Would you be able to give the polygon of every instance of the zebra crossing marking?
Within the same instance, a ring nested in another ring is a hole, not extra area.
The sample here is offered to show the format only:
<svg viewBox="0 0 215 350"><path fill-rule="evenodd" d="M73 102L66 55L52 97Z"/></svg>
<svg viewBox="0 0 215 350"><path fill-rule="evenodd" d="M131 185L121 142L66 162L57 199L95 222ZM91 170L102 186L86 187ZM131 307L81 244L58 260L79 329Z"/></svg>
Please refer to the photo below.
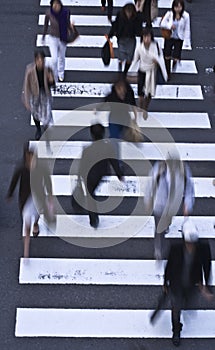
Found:
<svg viewBox="0 0 215 350"><path fill-rule="evenodd" d="M65 70L70 71L92 71L101 72L112 71L117 72L118 70L118 59L112 59L109 66L105 67L101 59L102 58L86 58L80 57L82 58L72 57L66 57L65 62ZM183 60L177 64L175 73L192 74L196 74L198 73L196 68L195 61L191 60ZM50 65L52 61L51 57L47 57L46 62ZM133 72L138 70L131 67L129 71Z"/></svg>
<svg viewBox="0 0 215 350"><path fill-rule="evenodd" d="M143 176L124 176L124 181L120 182L116 176L105 176L101 181L95 192L96 196L113 196L134 197L145 196L145 190L149 177ZM53 194L57 196L66 196L71 195L77 183L78 175L51 175L53 190ZM195 177L193 178L195 197L198 198L206 197L209 198L215 198L215 187L213 184L214 177L205 178L207 177Z"/></svg>
<svg viewBox="0 0 215 350"><path fill-rule="evenodd" d="M134 144L125 142L120 142L119 147L122 160L141 160L145 159L154 160L160 160L169 158L168 157L176 148L180 156L180 159L184 161L215 161L215 143L153 143L147 142ZM80 159L82 153L83 147L89 146L92 142L72 141L50 141L50 145L52 153L46 150L46 141L30 141L30 146L36 148L38 153L39 158L71 159Z"/></svg>
<svg viewBox="0 0 215 350"><path fill-rule="evenodd" d="M185 129L189 128L196 129L210 129L211 127L209 117L207 113L186 113L180 112L176 113L168 112L148 112L148 119L144 120L142 117L142 113L138 113L137 122L140 127L149 128L157 128L161 127L168 128L176 128ZM96 122L101 122L106 128L109 124L108 119L109 115L109 111L98 111L95 115L94 111L81 110L78 109L74 110L52 110L53 115L54 125L57 126L83 126L87 127ZM31 125L35 125L32 116L31 117ZM133 117L133 113L131 113L131 117Z"/></svg>
<svg viewBox="0 0 215 350"><path fill-rule="evenodd" d="M68 284L101 285L140 285L163 286L163 281L164 269L166 262L165 260L157 262L156 260L144 260L104 259L76 259L30 258L26 264L25 259L21 257L20 261L19 284ZM212 261L212 266L211 271L213 276L215 272L215 261ZM215 281L212 279L210 285L214 286Z"/></svg>
<svg viewBox="0 0 215 350"><path fill-rule="evenodd" d="M101 239L122 238L133 238L137 239L148 238L154 238L154 227L155 229L154 219L152 216L118 215L99 215L100 220L99 225L96 231L90 228L88 215L57 215L56 231L48 231L42 215L39 221L40 231L39 237L60 237L83 238L97 238ZM215 238L215 216L191 216L192 221L198 229L199 238ZM164 237L173 239L182 237L181 228L184 221L184 216L174 216L171 224L169 228L169 233ZM33 236L32 232L30 236Z"/></svg>
<svg viewBox="0 0 215 350"><path fill-rule="evenodd" d="M169 338L172 336L171 327L171 317L170 310L165 310L156 324L152 326L149 321L151 314L153 310L99 309L88 309L30 308L17 308L16 313L16 322L15 333L16 337L59 337L98 338ZM199 310L195 312L192 310L182 311L185 325L180 336L183 338L214 338L215 310ZM188 321L192 313L192 322Z"/></svg>
<svg viewBox="0 0 215 350"><path fill-rule="evenodd" d="M70 21L71 21L77 26L94 26L92 27L99 26L108 26L110 27L111 25L107 17L107 15L71 15L70 17ZM159 28L160 26L161 18L163 17L158 17L152 22L152 26L155 28ZM45 15L40 13L38 21L38 25L43 26L44 24L45 19ZM115 20L115 16L112 16L112 21L114 21Z"/></svg>
<svg viewBox="0 0 215 350"><path fill-rule="evenodd" d="M54 91L53 92L54 97L72 97L93 98L103 98L111 92L112 84L104 83L87 83L80 82L76 83L57 83ZM202 89L200 85L180 85L157 85L155 95L152 99L159 99L168 100L172 99L181 100L203 100ZM137 90L137 84L131 84L136 98L138 97Z"/></svg>
<svg viewBox="0 0 215 350"><path fill-rule="evenodd" d="M64 6L92 6L101 7L101 1L99 0L87 1L89 0L64 0ZM158 7L161 8L168 8L170 9L172 4L172 0L158 0ZM128 0L117 0L117 7L121 7L128 3ZM50 4L50 0L41 0L40 2L40 6L49 6Z"/></svg>
<svg viewBox="0 0 215 350"><path fill-rule="evenodd" d="M86 47L95 48L102 48L105 43L106 40L104 35L80 35L73 43L67 44L67 46L78 47L83 47L88 48ZM42 36L42 34L38 34L36 40L36 46L40 47L41 46L48 46L49 42L49 35L47 35L43 43ZM155 37L155 39L163 49L164 46L164 39L161 37ZM117 48L117 40L115 36L111 39L114 48ZM191 46L186 46L184 42L182 49L185 50L191 50ZM138 39L137 37L137 44L140 40L139 37Z"/></svg>

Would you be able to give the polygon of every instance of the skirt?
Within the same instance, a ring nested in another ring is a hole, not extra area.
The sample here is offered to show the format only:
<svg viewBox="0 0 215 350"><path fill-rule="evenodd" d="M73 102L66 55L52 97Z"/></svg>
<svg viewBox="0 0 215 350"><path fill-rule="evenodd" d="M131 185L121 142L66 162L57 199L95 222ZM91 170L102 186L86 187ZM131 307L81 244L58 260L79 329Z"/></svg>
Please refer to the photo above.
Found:
<svg viewBox="0 0 215 350"><path fill-rule="evenodd" d="M53 124L52 107L52 96L50 95L47 96L44 91L40 91L39 96L32 96L30 100L30 102L31 112L34 119L41 122L46 126L51 125Z"/></svg>
<svg viewBox="0 0 215 350"><path fill-rule="evenodd" d="M122 38L118 39L118 59L121 61L125 61L131 62L133 58L136 45L136 39L134 38Z"/></svg>

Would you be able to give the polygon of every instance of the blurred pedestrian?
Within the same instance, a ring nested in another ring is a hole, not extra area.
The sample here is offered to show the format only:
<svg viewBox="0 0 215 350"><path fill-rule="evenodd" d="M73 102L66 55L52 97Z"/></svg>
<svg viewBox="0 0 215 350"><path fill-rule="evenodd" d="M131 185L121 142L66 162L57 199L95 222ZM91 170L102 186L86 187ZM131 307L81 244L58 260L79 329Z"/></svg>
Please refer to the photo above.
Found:
<svg viewBox="0 0 215 350"><path fill-rule="evenodd" d="M140 31L139 22L137 17L137 13L135 7L133 3L128 3L119 11L114 22L112 23L112 27L109 33L108 38L115 36L117 37L118 49L119 71L122 72L122 63L125 62L124 73L125 77L127 73L132 61L135 49L136 43L136 35L139 35Z"/></svg>
<svg viewBox="0 0 215 350"><path fill-rule="evenodd" d="M186 217L192 213L194 202L194 188L191 176L191 172L189 166L178 159L168 159L165 161L157 161L153 166L150 173L150 180L147 184L144 200L145 206L149 214L153 213L155 224L155 229L154 252L155 259L162 259L167 251L165 241L165 234L168 232L173 216L176 215L181 205L183 206L183 213Z"/></svg>
<svg viewBox="0 0 215 350"><path fill-rule="evenodd" d="M155 95L156 83L156 77L157 67L159 66L161 70L164 80L167 80L167 76L162 50L157 42L155 42L152 30L149 28L144 28L142 32L140 44L136 48L133 60L132 65L136 65L139 61L138 80L138 88L139 106L143 111L143 116L146 120L148 116L148 109L151 99Z"/></svg>
<svg viewBox="0 0 215 350"><path fill-rule="evenodd" d="M181 60L181 54L183 43L185 47L190 47L190 36L191 38L190 29L190 18L189 13L185 11L185 7L184 0L174 0L172 4L172 9L165 14L161 22L160 27L166 29L171 30L170 38L166 38L164 44L164 50L165 62L168 75L170 78L171 64L171 59L173 59L173 63L172 70L175 71L177 63Z"/></svg>
<svg viewBox="0 0 215 350"><path fill-rule="evenodd" d="M43 34L43 42L45 39L45 37L49 29L49 39L48 43L52 60L53 68L54 73L56 82L58 81L63 82L64 81L65 59L66 47L67 43L68 27L72 25L70 22L70 11L64 7L61 0L50 0L50 9L46 12L45 19Z"/></svg>
<svg viewBox="0 0 215 350"><path fill-rule="evenodd" d="M39 163L38 159L33 151L28 149L28 145L25 145L24 150L23 158L21 162L19 162L15 168L10 184L7 194L7 198L11 199L17 184L19 181L19 206L23 222L24 250L24 257L29 258L30 234L33 225L33 236L36 237L39 235L39 227L38 223L41 212L45 209L47 204L46 199L48 194L48 203L52 202L52 187L51 180L48 169L44 164Z"/></svg>
<svg viewBox="0 0 215 350"><path fill-rule="evenodd" d="M146 23L146 27L152 27L152 22L158 15L158 0L134 0L135 4L135 7L137 11L141 17L142 18L142 22L144 22Z"/></svg>
<svg viewBox="0 0 215 350"><path fill-rule="evenodd" d="M130 112L134 112L134 119L136 120L137 116L135 96L133 90L128 82L124 79L120 79L115 83L113 84L112 89L110 94L105 97L106 107L110 112L109 117L109 134L110 138L123 139L123 137L125 130L130 124L131 117Z"/></svg>
<svg viewBox="0 0 215 350"><path fill-rule="evenodd" d="M91 135L93 140L92 144L84 149L82 155L80 163L79 174L83 180L87 194L87 206L89 215L90 225L95 228L97 228L99 224L99 219L96 201L95 192L103 176L107 176L110 172L109 168L111 164L120 181L123 179L123 174L119 166L118 161L115 150L111 142L104 138L105 129L103 125L99 124L93 124L90 128Z"/></svg>
<svg viewBox="0 0 215 350"><path fill-rule="evenodd" d="M36 126L36 130L35 139L38 140L40 139L42 133L40 123L42 122L45 130L53 123L52 108L52 104L51 87L55 86L54 74L51 68L45 66L45 55L43 50L36 50L34 56L35 60L32 64L27 65L25 73L23 89L23 102L27 110L31 112L34 122Z"/></svg>
<svg viewBox="0 0 215 350"><path fill-rule="evenodd" d="M209 301L213 296L208 288L211 275L211 256L210 247L207 241L201 242L198 238L198 234L197 229L190 219L189 219L184 222L182 230L183 234L183 242L171 247L167 263L165 268L164 281L164 291L170 295L172 312L171 310L172 332L173 332L172 341L175 346L180 346L180 334L183 325L180 321L181 310L186 306L188 301L194 297L197 287L205 298ZM203 276L205 281L205 285L203 285Z"/></svg>
<svg viewBox="0 0 215 350"><path fill-rule="evenodd" d="M113 6L113 0L101 0L101 5L102 5L101 9L104 13L105 10L106 4L107 2L107 16L109 21L112 22Z"/></svg>

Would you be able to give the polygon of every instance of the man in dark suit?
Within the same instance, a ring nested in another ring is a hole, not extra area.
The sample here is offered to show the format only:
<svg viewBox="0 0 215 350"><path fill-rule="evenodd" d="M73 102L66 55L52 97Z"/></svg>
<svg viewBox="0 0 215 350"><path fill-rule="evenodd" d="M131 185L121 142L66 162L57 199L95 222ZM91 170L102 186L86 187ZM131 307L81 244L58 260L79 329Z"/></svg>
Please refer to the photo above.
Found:
<svg viewBox="0 0 215 350"><path fill-rule="evenodd" d="M171 247L164 275L164 291L170 293L172 309L172 327L173 335L172 340L174 345L177 346L180 344L180 333L182 329L182 323L180 323L180 318L181 310L184 306L184 303L191 297L192 297L195 291L197 285L200 291L206 299L211 300L212 295L208 288L211 270L211 257L210 248L208 242L200 242L198 239L197 229L190 219L187 219L184 224L182 229L183 235L183 243ZM204 274L205 285L203 285L203 276Z"/></svg>
<svg viewBox="0 0 215 350"><path fill-rule="evenodd" d="M85 186L87 194L87 207L89 215L90 221L90 225L96 229L99 223L99 219L97 211L97 207L95 197L95 192L103 176L107 176L110 172L110 166L111 164L119 180L123 180L123 176L121 168L120 168L118 159L116 159L116 153L114 148L110 140L104 139L105 128L100 124L91 125L90 130L93 141L91 145L83 150L82 156L80 164L79 174L83 179Z"/></svg>

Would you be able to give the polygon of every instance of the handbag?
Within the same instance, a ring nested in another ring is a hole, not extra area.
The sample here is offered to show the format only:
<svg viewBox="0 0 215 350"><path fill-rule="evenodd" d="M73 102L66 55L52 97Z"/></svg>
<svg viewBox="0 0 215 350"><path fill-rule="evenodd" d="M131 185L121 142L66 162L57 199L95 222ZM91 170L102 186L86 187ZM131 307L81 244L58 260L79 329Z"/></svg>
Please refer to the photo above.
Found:
<svg viewBox="0 0 215 350"><path fill-rule="evenodd" d="M108 66L110 63L110 59L113 58L114 58L114 54L113 45L111 41L109 40L107 35L105 35L106 39L107 39L103 47L102 48L101 53L101 57L103 62L105 66Z"/></svg>
<svg viewBox="0 0 215 350"><path fill-rule="evenodd" d="M130 124L126 129L124 135L124 139L129 142L142 142L143 140L143 135L140 128L137 123L134 119L131 119Z"/></svg>
<svg viewBox="0 0 215 350"><path fill-rule="evenodd" d="M76 185L71 196L71 204L74 210L83 211L86 207L87 202L86 191L85 187L82 180L80 176L78 176L77 184Z"/></svg>
<svg viewBox="0 0 215 350"><path fill-rule="evenodd" d="M172 32L172 30L165 28L160 28L162 37L167 40L169 40L171 36Z"/></svg>
<svg viewBox="0 0 215 350"><path fill-rule="evenodd" d="M67 43L72 43L79 37L79 33L75 25L73 24L74 25L69 25L67 31Z"/></svg>

